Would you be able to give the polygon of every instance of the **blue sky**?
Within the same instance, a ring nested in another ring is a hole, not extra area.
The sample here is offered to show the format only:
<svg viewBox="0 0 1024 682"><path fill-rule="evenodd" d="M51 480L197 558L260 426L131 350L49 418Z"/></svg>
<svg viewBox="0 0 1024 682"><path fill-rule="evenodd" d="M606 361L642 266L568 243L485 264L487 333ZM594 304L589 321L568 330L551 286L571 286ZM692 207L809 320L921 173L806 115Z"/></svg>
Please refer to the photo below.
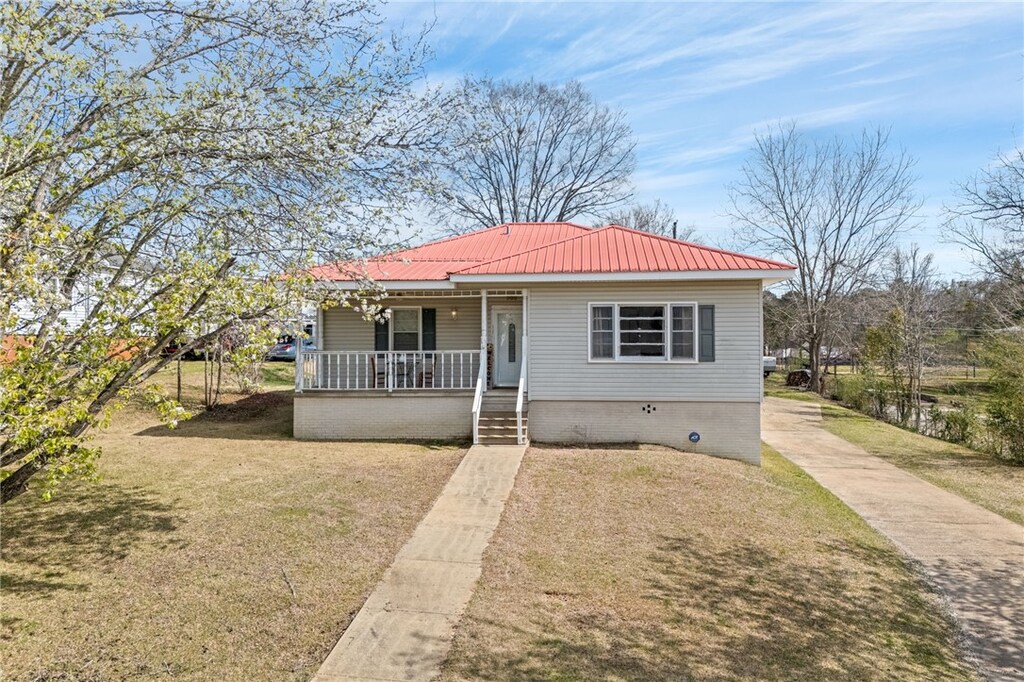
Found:
<svg viewBox="0 0 1024 682"><path fill-rule="evenodd" d="M661 199L673 207L681 225L694 224L709 244L731 245L726 185L737 177L755 131L781 120L793 120L812 135L848 134L873 125L891 126L892 140L917 158L918 191L923 201L919 228L904 239L935 253L940 270L951 277L971 270L959 248L939 242L942 203L952 200L953 183L989 163L996 152L1024 142L1024 3L733 3L571 3L399 2L385 7L387 19L414 28L437 17L430 39L436 54L427 71L433 83L453 83L466 73L502 78L582 81L599 100L624 109L639 140L636 189L638 200Z"/></svg>

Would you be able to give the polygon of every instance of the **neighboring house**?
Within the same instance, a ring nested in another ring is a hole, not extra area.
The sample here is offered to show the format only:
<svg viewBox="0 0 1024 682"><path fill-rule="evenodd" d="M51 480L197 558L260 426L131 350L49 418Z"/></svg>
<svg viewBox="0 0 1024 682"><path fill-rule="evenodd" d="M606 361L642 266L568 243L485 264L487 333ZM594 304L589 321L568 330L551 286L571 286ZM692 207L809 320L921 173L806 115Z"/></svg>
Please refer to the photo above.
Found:
<svg viewBox="0 0 1024 682"><path fill-rule="evenodd" d="M762 285L792 277L792 266L614 226L589 228L569 223L512 223L430 243L369 261L365 273L387 288L386 317L372 323L350 308L335 307L319 314L316 352L303 354L296 368L295 436L304 439L447 439L473 436L475 442L542 442L605 443L648 442L758 463L762 385ZM315 268L314 276L343 291L357 286L335 264Z"/></svg>
<svg viewBox="0 0 1024 682"><path fill-rule="evenodd" d="M72 293L64 308L58 315L58 319L62 321L66 328L72 330L77 329L88 316L96 302L96 295L92 287L86 281L74 286ZM21 300L14 303L14 310L18 323L18 334L33 334L38 330L38 325L34 323L40 313L36 311L28 301ZM52 285L54 292L59 292L58 285L55 281Z"/></svg>

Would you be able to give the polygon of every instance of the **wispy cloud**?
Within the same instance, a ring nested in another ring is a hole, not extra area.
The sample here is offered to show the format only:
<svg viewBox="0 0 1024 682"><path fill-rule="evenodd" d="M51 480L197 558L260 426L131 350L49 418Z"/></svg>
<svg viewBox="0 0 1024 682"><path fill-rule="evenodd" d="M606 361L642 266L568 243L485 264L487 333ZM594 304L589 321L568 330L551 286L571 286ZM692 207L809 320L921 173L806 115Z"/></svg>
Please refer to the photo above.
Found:
<svg viewBox="0 0 1024 682"><path fill-rule="evenodd" d="M386 6L389 21L413 27L438 18L431 36L438 58L429 68L432 83L453 84L465 73L556 81L580 78L600 101L625 110L638 136L637 192L643 200L660 198L675 207L681 221L697 220L703 230L724 234L728 223L720 216L728 199L723 186L734 177L752 144L754 132L781 121L795 121L802 129L824 134L849 132L871 124L892 125L894 141L919 157L920 186L939 204L947 197L951 181L985 165L997 149L1010 147L1024 117L1021 95L1024 22L1019 4L1006 2L620 3L401 2ZM923 216L922 242L937 242L937 216L928 211ZM942 259L953 262L953 254L945 251Z"/></svg>

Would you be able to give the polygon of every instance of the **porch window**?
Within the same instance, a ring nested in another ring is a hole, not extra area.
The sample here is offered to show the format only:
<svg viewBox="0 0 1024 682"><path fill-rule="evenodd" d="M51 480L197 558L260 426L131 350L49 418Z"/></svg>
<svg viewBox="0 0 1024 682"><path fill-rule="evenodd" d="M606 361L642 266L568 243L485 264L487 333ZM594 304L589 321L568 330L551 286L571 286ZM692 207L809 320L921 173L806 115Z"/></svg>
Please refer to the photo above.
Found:
<svg viewBox="0 0 1024 682"><path fill-rule="evenodd" d="M627 304L595 303L589 305L589 356L591 360L633 362L660 361L696 362L698 342L697 319L697 303L659 303Z"/></svg>
<svg viewBox="0 0 1024 682"><path fill-rule="evenodd" d="M420 335L421 329L419 308L393 308L391 317L392 337L392 351L420 351Z"/></svg>

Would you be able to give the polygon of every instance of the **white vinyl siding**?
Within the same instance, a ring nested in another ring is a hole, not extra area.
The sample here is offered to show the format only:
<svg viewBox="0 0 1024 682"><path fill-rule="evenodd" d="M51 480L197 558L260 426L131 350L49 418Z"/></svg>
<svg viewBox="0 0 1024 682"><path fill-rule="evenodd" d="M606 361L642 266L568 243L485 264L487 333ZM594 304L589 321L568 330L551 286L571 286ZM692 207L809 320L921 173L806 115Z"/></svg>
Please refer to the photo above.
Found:
<svg viewBox="0 0 1024 682"><path fill-rule="evenodd" d="M761 357L760 321L761 282L736 280L725 281L665 283L607 283L530 286L529 327L530 332L529 377L530 400L666 400L731 402L760 401ZM618 305L689 302L715 306L715 362L622 362L589 360L594 339L590 316L593 308L610 302Z"/></svg>

